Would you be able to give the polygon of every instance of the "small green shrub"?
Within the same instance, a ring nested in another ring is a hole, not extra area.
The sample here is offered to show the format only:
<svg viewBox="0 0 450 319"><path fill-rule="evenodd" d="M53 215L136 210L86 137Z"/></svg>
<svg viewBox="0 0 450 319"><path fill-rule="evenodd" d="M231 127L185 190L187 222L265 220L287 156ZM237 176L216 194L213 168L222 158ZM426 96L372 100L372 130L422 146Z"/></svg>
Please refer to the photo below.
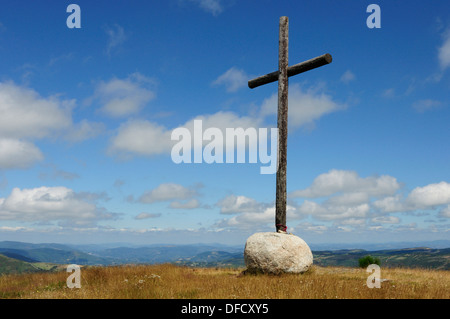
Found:
<svg viewBox="0 0 450 319"><path fill-rule="evenodd" d="M363 257L358 260L359 264L359 267L363 268L367 268L370 264L376 264L380 266L380 262L379 258L375 257L375 258L369 255L364 257Z"/></svg>

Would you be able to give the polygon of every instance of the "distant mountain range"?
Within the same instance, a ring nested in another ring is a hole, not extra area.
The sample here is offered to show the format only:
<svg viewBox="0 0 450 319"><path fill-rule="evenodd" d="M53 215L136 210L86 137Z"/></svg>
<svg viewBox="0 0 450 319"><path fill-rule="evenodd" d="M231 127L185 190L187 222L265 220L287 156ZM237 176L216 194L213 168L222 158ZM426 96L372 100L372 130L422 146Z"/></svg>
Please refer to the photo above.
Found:
<svg viewBox="0 0 450 319"><path fill-rule="evenodd" d="M397 242L375 243L334 243L312 244L309 245L312 250L317 250L319 251L328 250L359 249L371 251L380 250L384 250L403 249L415 247L425 247L439 249L450 248L450 240L436 240L432 241L425 241L403 242Z"/></svg>
<svg viewBox="0 0 450 319"><path fill-rule="evenodd" d="M46 244L36 244L20 242L4 241L0 243L0 274L58 270L64 265L72 264L85 265L111 265L149 263L173 263L181 265L201 267L244 267L243 247L221 245L217 244L205 245L201 244L191 245L159 245L118 247L101 245L83 245L75 246L50 243ZM382 267L417 267L450 270L450 248L437 249L437 248L420 247L413 248L374 250L353 249L327 250L313 250L314 264L321 266L337 266L358 267L358 259L367 255L380 258Z"/></svg>

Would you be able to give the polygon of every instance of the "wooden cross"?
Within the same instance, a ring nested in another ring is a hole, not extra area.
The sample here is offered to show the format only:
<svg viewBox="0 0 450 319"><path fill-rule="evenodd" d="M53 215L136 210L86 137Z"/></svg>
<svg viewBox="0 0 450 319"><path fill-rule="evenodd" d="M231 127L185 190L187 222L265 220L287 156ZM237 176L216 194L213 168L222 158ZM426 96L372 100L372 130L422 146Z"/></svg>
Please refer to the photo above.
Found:
<svg viewBox="0 0 450 319"><path fill-rule="evenodd" d="M330 54L326 54L292 66L288 67L288 17L284 16L280 18L279 27L279 70L248 81L248 86L252 89L262 85L277 81L278 79L278 118L277 122L278 132L278 157L276 181L276 212L275 221L276 231L281 232L286 232L286 203L287 199L286 182L287 149L288 111L288 77L292 76L314 69L332 62L332 58Z"/></svg>

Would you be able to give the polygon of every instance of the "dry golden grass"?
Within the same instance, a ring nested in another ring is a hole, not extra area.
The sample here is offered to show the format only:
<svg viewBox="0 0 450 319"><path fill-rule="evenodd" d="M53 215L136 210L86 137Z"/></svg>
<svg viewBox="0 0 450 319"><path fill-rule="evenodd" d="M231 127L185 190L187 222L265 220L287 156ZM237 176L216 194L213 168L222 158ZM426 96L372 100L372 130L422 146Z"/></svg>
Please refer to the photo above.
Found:
<svg viewBox="0 0 450 319"><path fill-rule="evenodd" d="M112 267L90 267L81 269L81 288L67 288L66 279L70 274L66 272L0 276L0 298L51 299L78 299L212 299L333 299L337 298L354 299L450 299L450 272L419 269L381 269L381 277L389 280L381 282L381 288L368 288L366 282L369 275L364 269L333 267L323 267L313 266L312 270L302 275L242 275L242 269L189 268L166 264L162 265L132 265Z"/></svg>

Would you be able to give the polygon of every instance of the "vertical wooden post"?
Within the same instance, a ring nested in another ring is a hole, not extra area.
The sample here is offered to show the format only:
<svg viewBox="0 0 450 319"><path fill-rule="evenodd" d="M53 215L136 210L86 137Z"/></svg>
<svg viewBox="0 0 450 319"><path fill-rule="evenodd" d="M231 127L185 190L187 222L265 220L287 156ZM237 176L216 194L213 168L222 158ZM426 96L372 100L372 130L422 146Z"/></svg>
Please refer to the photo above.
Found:
<svg viewBox="0 0 450 319"><path fill-rule="evenodd" d="M286 231L287 183L286 178L287 156L288 117L288 77L293 76L322 66L332 62L332 58L330 54L326 54L297 64L288 68L288 28L288 17L282 16L279 22L279 67L277 71L264 75L248 81L248 86L252 89L278 80L278 118L277 122L278 132L278 151L277 164L276 187L275 222L276 231Z"/></svg>
<svg viewBox="0 0 450 319"><path fill-rule="evenodd" d="M286 211L287 191L286 186L287 146L288 122L288 27L288 17L284 16L280 18L279 27L279 66L278 89L278 119L277 123L278 129L278 164L276 180L276 211L275 222L276 230L286 231Z"/></svg>

